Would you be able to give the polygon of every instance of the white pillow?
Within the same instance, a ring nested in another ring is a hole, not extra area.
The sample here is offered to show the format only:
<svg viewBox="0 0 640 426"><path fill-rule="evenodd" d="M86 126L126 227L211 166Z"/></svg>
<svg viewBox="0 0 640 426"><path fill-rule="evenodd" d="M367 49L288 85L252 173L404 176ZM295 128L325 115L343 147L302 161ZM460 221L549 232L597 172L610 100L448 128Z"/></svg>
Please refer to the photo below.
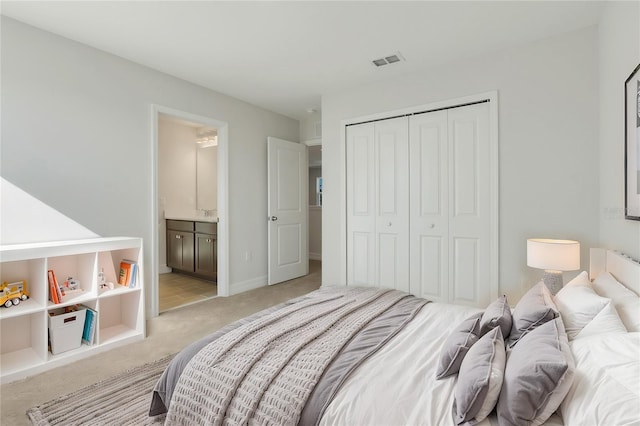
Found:
<svg viewBox="0 0 640 426"><path fill-rule="evenodd" d="M570 343L576 364L576 373L573 384L561 405L561 414L565 425L638 425L640 421L640 369L640 333L629 332L624 334L604 335L588 339L577 339Z"/></svg>
<svg viewBox="0 0 640 426"><path fill-rule="evenodd" d="M594 290L601 296L610 298L622 321L628 331L640 331L640 297L615 279L609 272L603 272L594 280L593 285Z"/></svg>
<svg viewBox="0 0 640 426"><path fill-rule="evenodd" d="M596 316L593 320L586 325L577 335L574 339L578 339L603 334L627 333L627 330L623 324L616 310L613 305L613 302L609 302Z"/></svg>
<svg viewBox="0 0 640 426"><path fill-rule="evenodd" d="M584 327L595 318L611 300L597 295L591 286L587 272L583 271L560 290L556 295L554 299L563 321L569 341L573 340Z"/></svg>

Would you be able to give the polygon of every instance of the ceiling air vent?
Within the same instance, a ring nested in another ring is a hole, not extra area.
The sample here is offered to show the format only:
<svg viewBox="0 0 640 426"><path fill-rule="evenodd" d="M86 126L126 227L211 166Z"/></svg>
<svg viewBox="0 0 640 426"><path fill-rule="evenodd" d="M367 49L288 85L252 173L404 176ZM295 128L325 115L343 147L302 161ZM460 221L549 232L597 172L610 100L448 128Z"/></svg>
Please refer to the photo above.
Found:
<svg viewBox="0 0 640 426"><path fill-rule="evenodd" d="M397 53L383 58L371 60L373 64L378 67L398 62L403 61L404 59L400 53Z"/></svg>

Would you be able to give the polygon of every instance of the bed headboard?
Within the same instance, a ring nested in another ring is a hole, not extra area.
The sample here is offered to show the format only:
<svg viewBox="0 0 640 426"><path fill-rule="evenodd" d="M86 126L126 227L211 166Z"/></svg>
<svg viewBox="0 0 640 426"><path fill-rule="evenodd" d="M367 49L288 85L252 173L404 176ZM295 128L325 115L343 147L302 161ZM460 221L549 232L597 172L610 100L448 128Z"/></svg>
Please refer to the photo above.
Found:
<svg viewBox="0 0 640 426"><path fill-rule="evenodd" d="M640 296L640 262L637 260L616 251L598 248L590 248L590 269L589 274L591 279L595 279L601 272L606 271L610 273L621 283Z"/></svg>

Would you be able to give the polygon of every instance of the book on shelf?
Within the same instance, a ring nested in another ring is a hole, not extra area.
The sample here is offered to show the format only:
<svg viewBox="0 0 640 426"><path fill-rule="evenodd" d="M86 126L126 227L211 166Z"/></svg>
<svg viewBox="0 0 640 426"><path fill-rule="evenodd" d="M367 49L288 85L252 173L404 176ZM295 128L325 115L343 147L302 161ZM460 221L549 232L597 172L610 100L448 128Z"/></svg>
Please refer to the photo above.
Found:
<svg viewBox="0 0 640 426"><path fill-rule="evenodd" d="M134 262L132 265L131 278L129 282L129 287L131 288L135 288L137 284L138 266L138 264Z"/></svg>
<svg viewBox="0 0 640 426"><path fill-rule="evenodd" d="M48 270L49 294L49 298L54 304L58 304L62 301L61 298L62 296L53 270Z"/></svg>
<svg viewBox="0 0 640 426"><path fill-rule="evenodd" d="M134 261L125 259L120 262L120 269L118 279L118 284L123 286L132 288L136 286L137 284L138 264Z"/></svg>
<svg viewBox="0 0 640 426"><path fill-rule="evenodd" d="M95 340L95 335L97 319L97 312L94 310L84 305L80 305L86 310L85 317L85 321L83 329L82 338L82 342L88 345L93 345Z"/></svg>

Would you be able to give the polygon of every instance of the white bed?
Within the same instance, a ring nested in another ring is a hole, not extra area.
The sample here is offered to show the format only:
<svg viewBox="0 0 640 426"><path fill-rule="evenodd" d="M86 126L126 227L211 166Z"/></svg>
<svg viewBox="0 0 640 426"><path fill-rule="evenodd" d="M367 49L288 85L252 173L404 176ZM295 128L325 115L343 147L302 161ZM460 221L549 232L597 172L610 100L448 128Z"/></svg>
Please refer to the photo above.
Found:
<svg viewBox="0 0 640 426"><path fill-rule="evenodd" d="M436 374L443 349L453 331L470 316L483 314L481 309L438 303L429 303L416 311L411 320L381 346L372 352L345 376L331 398L326 402L319 418L298 417L286 423L333 425L452 425L456 424L454 403L459 387L457 373L437 380ZM579 282L578 278L565 286L566 295L559 293L557 301L566 315L557 321L566 323L567 331L573 338L563 340L571 359L566 372L549 398L554 401L545 402L540 411L550 411L542 416L545 425L575 424L580 425L640 425L640 330L627 331L615 311L621 306L606 303L607 309L588 307L595 312L577 312L574 306L566 307L567 299L585 300L586 306L595 302L604 303L609 300L597 295L589 283ZM616 252L596 249L591 252L591 276L593 280L605 271L635 293L640 314L640 264ZM193 424L203 421L231 425L224 411L219 416L207 417L207 411L191 401L208 399L198 390L187 389L188 408L167 417L167 424ZM154 393L155 400L171 406L170 415L178 398L166 393L167 381L160 381ZM187 360L183 360L178 373L169 371L165 374L172 382L172 387L181 382L182 369L189 369L197 357L193 349ZM504 415L498 416L494 408L488 417L481 419L479 425L509 424ZM526 331L505 353L514 355L517 345L524 345L524 335L534 336L534 331ZM626 323L635 321L633 304L623 317ZM571 291L577 288L590 291L594 294L576 297ZM494 390L497 378L488 393L505 392L505 388ZM194 410L203 412L201 417L189 417ZM164 414L152 405L151 414ZM249 320L239 326L244 328L254 320ZM464 369L465 357L460 368L460 376ZM201 374L199 380L206 380L207 376ZM510 355L506 355L507 371ZM510 404L506 398L503 407ZM535 421L524 424L541 424ZM490 404L482 403L484 409ZM216 368L213 361L210 368ZM196 368L201 373L201 366Z"/></svg>

